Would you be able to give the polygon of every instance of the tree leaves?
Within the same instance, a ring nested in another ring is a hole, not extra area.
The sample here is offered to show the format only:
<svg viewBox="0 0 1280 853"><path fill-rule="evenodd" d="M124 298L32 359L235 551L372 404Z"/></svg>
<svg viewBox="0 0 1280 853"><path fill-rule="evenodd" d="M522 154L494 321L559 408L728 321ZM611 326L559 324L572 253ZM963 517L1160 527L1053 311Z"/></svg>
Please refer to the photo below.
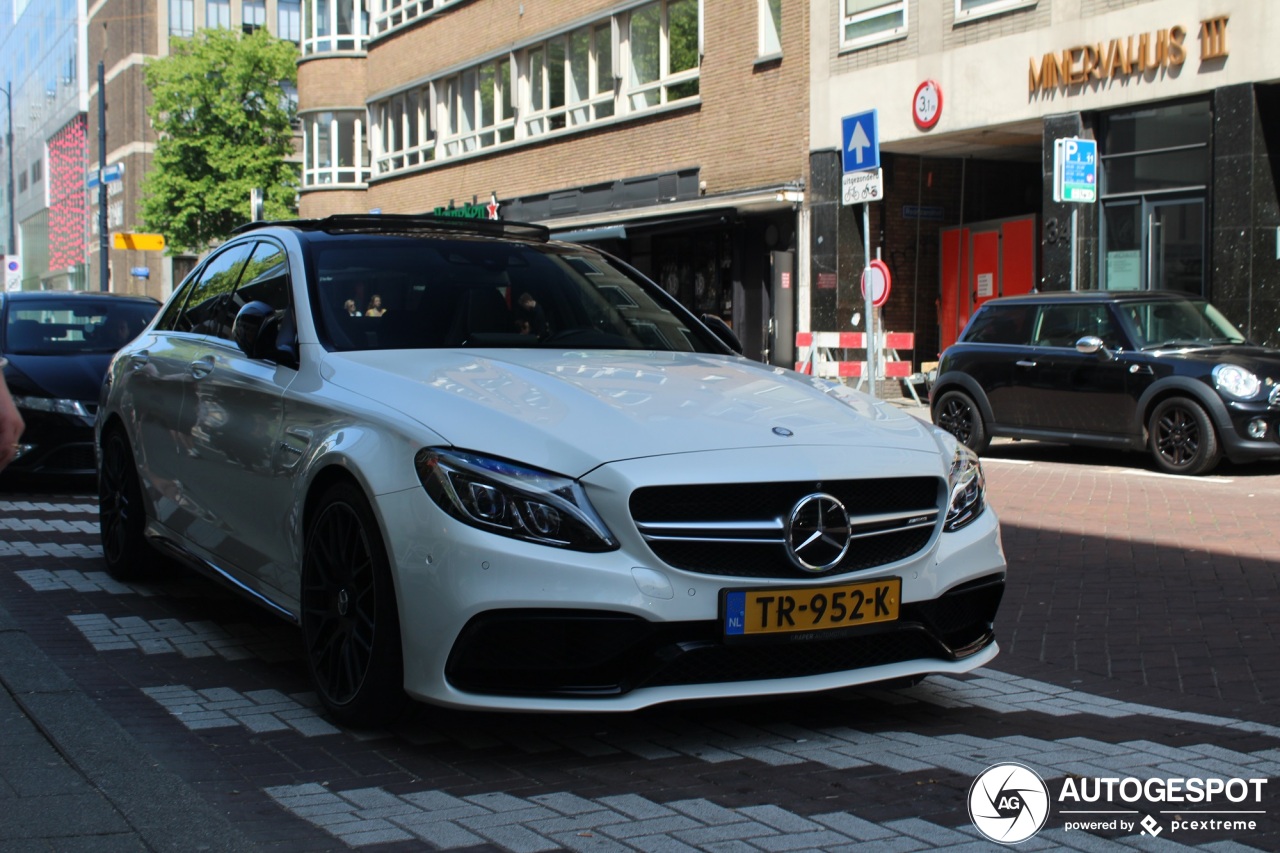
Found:
<svg viewBox="0 0 1280 853"><path fill-rule="evenodd" d="M152 170L144 180L141 216L146 229L166 236L167 252L201 252L222 239L234 228L250 220L250 191L256 187L264 190L264 214L267 219L294 218L299 181L297 165L285 159L294 152L293 109L284 85L296 83L297 48L293 43L276 38L261 29L248 36L228 29L205 29L190 38L173 39L170 56L146 61L145 77L153 99L147 112L158 135Z"/></svg>

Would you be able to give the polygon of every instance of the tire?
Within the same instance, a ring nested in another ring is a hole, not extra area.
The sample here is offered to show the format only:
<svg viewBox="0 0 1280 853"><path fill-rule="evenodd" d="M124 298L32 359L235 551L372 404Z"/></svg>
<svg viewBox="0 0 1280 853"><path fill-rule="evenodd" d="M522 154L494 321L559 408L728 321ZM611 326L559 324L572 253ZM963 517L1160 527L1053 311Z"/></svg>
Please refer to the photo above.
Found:
<svg viewBox="0 0 1280 853"><path fill-rule="evenodd" d="M982 415L973 399L964 392L952 390L944 393L933 408L933 417L935 424L951 434L958 440L977 453L984 453L989 446L990 440Z"/></svg>
<svg viewBox="0 0 1280 853"><path fill-rule="evenodd" d="M1211 418L1200 404L1188 398L1175 397L1162 400L1154 409L1148 424L1148 445L1156 465L1166 473L1192 476L1206 473L1215 467L1221 456L1221 450Z"/></svg>
<svg viewBox="0 0 1280 853"><path fill-rule="evenodd" d="M131 580L147 576L157 568L161 558L145 537L146 520L141 487L134 458L124 431L117 426L107 431L102 440L101 463L98 474L99 496L99 525L101 542L108 572L116 580Z"/></svg>
<svg viewBox="0 0 1280 853"><path fill-rule="evenodd" d="M319 697L333 719L344 725L360 728L385 726L399 718L410 704L403 690L403 656L398 614L387 554L374 515L362 491L352 483L342 482L328 487L319 499L307 525L301 577L301 625L308 668Z"/></svg>

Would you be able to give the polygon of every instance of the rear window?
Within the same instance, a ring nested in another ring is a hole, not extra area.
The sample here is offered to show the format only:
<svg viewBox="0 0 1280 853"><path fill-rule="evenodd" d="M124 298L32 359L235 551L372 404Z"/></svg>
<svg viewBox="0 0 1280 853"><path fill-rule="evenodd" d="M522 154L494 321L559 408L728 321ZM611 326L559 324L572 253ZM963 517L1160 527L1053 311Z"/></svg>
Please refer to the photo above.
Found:
<svg viewBox="0 0 1280 853"><path fill-rule="evenodd" d="M718 352L725 351L671 296L608 257L587 248L469 238L429 238L374 236L311 241L308 262L313 312L325 343L334 350L409 349L468 347L533 347Z"/></svg>
<svg viewBox="0 0 1280 853"><path fill-rule="evenodd" d="M963 341L970 343L1024 345L1029 343L1035 307L1030 305L1011 304L1005 305L988 303L981 308L964 332Z"/></svg>
<svg viewBox="0 0 1280 853"><path fill-rule="evenodd" d="M7 353L22 355L51 355L81 353L112 353L138 335L158 310L159 304L137 301L111 300L89 300L78 298L51 298L47 300L10 301L4 324L3 350Z"/></svg>

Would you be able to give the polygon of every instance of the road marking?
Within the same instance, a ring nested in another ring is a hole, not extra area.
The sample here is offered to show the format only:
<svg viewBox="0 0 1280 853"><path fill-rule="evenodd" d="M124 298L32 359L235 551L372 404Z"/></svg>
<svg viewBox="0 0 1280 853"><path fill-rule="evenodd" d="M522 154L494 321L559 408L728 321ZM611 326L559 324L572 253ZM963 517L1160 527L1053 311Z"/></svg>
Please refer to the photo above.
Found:
<svg viewBox="0 0 1280 853"><path fill-rule="evenodd" d="M36 592L74 591L84 593L102 592L115 595L132 594L148 597L155 595L157 590L143 586L137 586L116 581L107 572L81 572L73 570L50 571L42 569L16 571L15 574Z"/></svg>
<svg viewBox="0 0 1280 853"><path fill-rule="evenodd" d="M96 516L98 512L98 503L54 503L23 501L0 501L0 513L39 512L51 512L75 514L92 514Z"/></svg>
<svg viewBox="0 0 1280 853"><path fill-rule="evenodd" d="M157 702L190 730L241 726L255 733L287 730L291 729L306 737L340 734L341 730L322 719L320 702L313 693L285 694L269 689L240 693L230 688L217 688L197 690L185 685L169 685L143 688L142 692Z"/></svg>
<svg viewBox="0 0 1280 853"><path fill-rule="evenodd" d="M31 558L52 557L61 559L72 558L83 558L102 559L103 555L99 545L90 546L78 543L34 543L23 541L12 542L0 540L0 558L11 557L27 557Z"/></svg>
<svg viewBox="0 0 1280 853"><path fill-rule="evenodd" d="M269 787L264 791L283 808L351 847L415 840L446 850L490 844L514 853L559 850L623 851L636 850L693 851L711 849L736 850L827 850L836 848L910 851L928 849L986 850L992 846L971 824L951 828L916 817L876 823L842 811L804 815L773 805L728 808L703 797L662 803L635 794L587 798L563 791L523 798L500 792L459 797L435 789L398 794L376 787L334 792L319 783ZM1026 849L1062 848L1095 851L1134 851L1133 838L1114 840L1077 831L1053 829L1039 833ZM1233 841L1231 850L1255 850ZM1220 848L1222 841L1216 838L1205 847Z"/></svg>
<svg viewBox="0 0 1280 853"><path fill-rule="evenodd" d="M255 657L270 662L293 660L298 657L293 650L296 638L292 629L285 627L262 629L246 624L234 624L223 627L211 621L185 622L174 619L148 621L138 617L124 617L113 619L103 614L75 614L67 617L97 651L137 650L147 654L177 653L189 658L219 656L232 661Z"/></svg>

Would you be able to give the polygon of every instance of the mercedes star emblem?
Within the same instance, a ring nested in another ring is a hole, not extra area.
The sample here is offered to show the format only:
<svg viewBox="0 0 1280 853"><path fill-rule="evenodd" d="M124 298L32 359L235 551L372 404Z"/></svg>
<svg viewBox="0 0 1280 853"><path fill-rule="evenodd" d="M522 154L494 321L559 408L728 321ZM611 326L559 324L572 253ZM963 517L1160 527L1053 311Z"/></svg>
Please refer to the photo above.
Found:
<svg viewBox="0 0 1280 853"><path fill-rule="evenodd" d="M785 531L787 551L794 563L803 570L816 573L823 572L839 565L851 543L851 530L847 511L838 499L826 493L814 493L800 499L792 510L787 522Z"/></svg>

